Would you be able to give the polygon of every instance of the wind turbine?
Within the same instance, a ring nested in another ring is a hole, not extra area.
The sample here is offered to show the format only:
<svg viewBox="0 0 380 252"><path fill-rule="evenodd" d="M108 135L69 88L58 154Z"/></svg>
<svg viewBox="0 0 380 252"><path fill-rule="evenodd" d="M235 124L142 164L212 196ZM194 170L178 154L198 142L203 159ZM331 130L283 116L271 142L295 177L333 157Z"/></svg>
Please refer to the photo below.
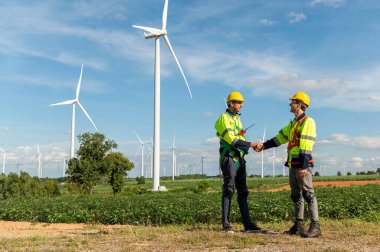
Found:
<svg viewBox="0 0 380 252"><path fill-rule="evenodd" d="M72 116L71 135L71 142L70 155L70 159L74 157L74 151L75 131L75 105L78 104L81 109L90 121L98 133L98 130L96 126L91 118L87 112L81 104L79 100L79 96L82 78L83 67L82 63L80 75L76 91L76 95L75 99L71 100L64 101L62 102L49 105L50 106L68 105L72 104Z"/></svg>
<svg viewBox="0 0 380 252"><path fill-rule="evenodd" d="M37 163L37 175L40 179L42 176L42 170L41 155L39 148L39 146L37 143L37 153L36 157Z"/></svg>
<svg viewBox="0 0 380 252"><path fill-rule="evenodd" d="M153 140L149 141L151 142L145 142L146 145L147 143L147 146L150 152L150 176L152 179L153 175ZM152 148L148 145L150 144L152 144Z"/></svg>
<svg viewBox="0 0 380 252"><path fill-rule="evenodd" d="M138 139L140 143L140 146L137 152L136 151L136 156L137 154L141 148L141 177L145 176L144 175L144 143L137 134L135 131L135 134Z"/></svg>
<svg viewBox="0 0 380 252"><path fill-rule="evenodd" d="M5 167L6 157L6 153L10 150L4 150L1 146L0 149L1 153L2 151L3 159L2 170L2 174L5 174Z"/></svg>
<svg viewBox="0 0 380 252"><path fill-rule="evenodd" d="M175 154L175 136L174 138L171 149L172 149L172 180L176 179L175 178L176 173L175 169L176 165Z"/></svg>
<svg viewBox="0 0 380 252"><path fill-rule="evenodd" d="M264 178L264 153L263 153L264 151L265 150L261 151L261 160L262 158L261 167L261 178ZM262 141L264 144L266 131L266 126L265 125L263 136Z"/></svg>
<svg viewBox="0 0 380 252"><path fill-rule="evenodd" d="M275 149L273 149L273 154L270 156L269 157L266 151L266 154L268 159L271 160L272 160L272 173L273 175L271 176L275 177L275 159L277 160L278 158L275 153Z"/></svg>
<svg viewBox="0 0 380 252"><path fill-rule="evenodd" d="M186 78L179 62L170 43L167 33L166 27L167 23L168 1L169 0L165 0L164 8L162 18L162 28L158 29L149 27L133 25L133 27L146 31L147 33L143 32L146 39L155 38L155 58L154 81L154 132L153 155L153 164L154 168L153 179L153 191L157 191L164 188L160 188L160 175L159 177L160 169L160 104L160 37L163 37L175 61L178 66L187 86L190 96L192 99L192 94Z"/></svg>

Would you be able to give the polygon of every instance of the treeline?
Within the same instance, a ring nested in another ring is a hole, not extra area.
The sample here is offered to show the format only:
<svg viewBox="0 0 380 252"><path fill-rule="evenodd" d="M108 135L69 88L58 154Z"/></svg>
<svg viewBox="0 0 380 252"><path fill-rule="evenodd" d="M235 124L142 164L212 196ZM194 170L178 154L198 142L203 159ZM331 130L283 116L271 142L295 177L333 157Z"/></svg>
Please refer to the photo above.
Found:
<svg viewBox="0 0 380 252"><path fill-rule="evenodd" d="M26 172L21 172L19 176L17 173L10 173L7 175L4 174L0 175L0 195L1 199L7 199L20 197L31 196L48 197L57 196L60 194L59 187L57 181L50 179L41 179L37 177L32 177Z"/></svg>

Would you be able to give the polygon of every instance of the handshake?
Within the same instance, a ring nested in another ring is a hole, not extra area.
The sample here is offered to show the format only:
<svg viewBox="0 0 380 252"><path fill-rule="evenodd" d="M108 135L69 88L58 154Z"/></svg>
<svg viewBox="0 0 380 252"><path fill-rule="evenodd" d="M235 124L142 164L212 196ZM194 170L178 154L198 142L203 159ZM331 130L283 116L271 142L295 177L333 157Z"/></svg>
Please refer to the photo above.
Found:
<svg viewBox="0 0 380 252"><path fill-rule="evenodd" d="M263 151L264 147L264 145L262 141L261 140L256 143L254 142L251 142L251 146L255 152L259 152Z"/></svg>

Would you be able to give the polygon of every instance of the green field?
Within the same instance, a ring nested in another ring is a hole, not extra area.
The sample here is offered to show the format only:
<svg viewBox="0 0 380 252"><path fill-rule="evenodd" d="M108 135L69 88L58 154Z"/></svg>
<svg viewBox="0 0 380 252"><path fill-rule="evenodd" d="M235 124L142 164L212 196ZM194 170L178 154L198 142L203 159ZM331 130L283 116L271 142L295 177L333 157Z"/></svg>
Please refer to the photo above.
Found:
<svg viewBox="0 0 380 252"><path fill-rule="evenodd" d="M201 223L208 224L218 224L220 220L221 182L219 178L209 178L211 179L164 180L160 183L168 188L168 192L153 192L149 190L151 184L149 180L144 185L139 185L134 181L129 181L122 194L113 195L110 186L97 186L94 191L94 195L86 195L70 194L63 189L61 196L51 197L19 197L2 201L0 205L0 220L24 221L58 223L92 223L115 224L152 225L164 225L187 224L193 225ZM316 193L319 203L319 212L322 219L340 220L347 219L356 219L371 222L380 222L380 199L379 195L380 185L365 185L336 188L334 187L316 188ZM272 222L291 221L293 217L293 205L290 199L288 191L268 192L268 189L277 188L287 185L287 178L248 178L248 184L251 191L249 198L250 213L253 219L262 222ZM330 181L340 179L379 179L378 175L372 176L320 177L314 180L326 179ZM231 222L240 222L240 215L235 199L231 209Z"/></svg>

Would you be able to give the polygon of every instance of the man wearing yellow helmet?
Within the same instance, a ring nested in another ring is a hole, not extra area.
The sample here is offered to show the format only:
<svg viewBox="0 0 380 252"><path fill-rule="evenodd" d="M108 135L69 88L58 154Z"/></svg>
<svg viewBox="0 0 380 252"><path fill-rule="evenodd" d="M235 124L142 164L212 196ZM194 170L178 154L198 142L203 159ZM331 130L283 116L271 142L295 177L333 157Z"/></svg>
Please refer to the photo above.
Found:
<svg viewBox="0 0 380 252"><path fill-rule="evenodd" d="M306 109L310 104L310 98L305 92L297 92L290 100L290 112L294 114L295 118L287 126L283 127L275 137L262 144L260 142L257 147L258 151L280 146L282 144L288 143L288 158L285 165L289 167L289 181L291 189L291 198L295 205L295 221L293 226L285 233L293 235L298 234L305 238L313 238L321 236L321 232L318 220L318 206L314 191L312 184L312 170L313 166L312 151L316 136L316 128L315 121L305 114ZM304 228L304 199L308 204L309 215L311 220L310 228L307 232Z"/></svg>
<svg viewBox="0 0 380 252"><path fill-rule="evenodd" d="M240 92L234 91L228 95L227 100L228 109L219 117L215 124L217 135L220 140L220 167L222 171L224 180L222 191L222 223L224 231L232 231L229 218L231 199L234 193L234 187L236 186L238 196L237 197L238 203L244 226L244 231L249 232L263 232L264 230L260 228L254 223L251 222L247 200L248 194L248 189L246 183L246 169L244 156L247 154L250 147L256 148L257 144L254 142L248 142L245 138L242 124L240 120L240 112L243 106L244 99Z"/></svg>

